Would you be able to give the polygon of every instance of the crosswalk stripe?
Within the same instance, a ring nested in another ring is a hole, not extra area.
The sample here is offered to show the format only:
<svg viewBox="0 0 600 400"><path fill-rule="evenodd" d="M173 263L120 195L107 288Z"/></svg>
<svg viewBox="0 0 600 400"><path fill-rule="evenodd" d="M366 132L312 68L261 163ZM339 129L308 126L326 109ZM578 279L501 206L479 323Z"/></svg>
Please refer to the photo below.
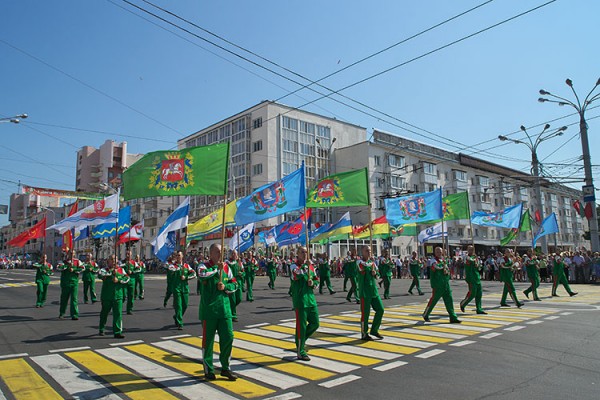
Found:
<svg viewBox="0 0 600 400"><path fill-rule="evenodd" d="M174 396L145 379L140 377L126 369L102 356L90 350L84 350L84 351L65 353L66 356L101 378L133 400L141 400L149 398L155 399L175 399Z"/></svg>
<svg viewBox="0 0 600 400"><path fill-rule="evenodd" d="M162 384L177 393L191 399L206 400L211 400L216 398L226 400L232 400L236 398L214 388L206 383L171 370L134 354L122 348L118 347L98 350L99 353L135 371L142 376Z"/></svg>
<svg viewBox="0 0 600 400"><path fill-rule="evenodd" d="M441 354L445 352L445 350L441 349L436 349L420 354L414 357L425 359Z"/></svg>
<svg viewBox="0 0 600 400"><path fill-rule="evenodd" d="M168 352L156 347L144 344L126 346L126 349L133 352L155 361L168 367L179 371L191 376L198 376L204 373L202 364L191 360ZM238 395L248 398L260 397L274 393L274 390L261 385L256 384L245 379L239 379L235 382L224 379L219 379L211 382L211 384L227 390Z"/></svg>
<svg viewBox="0 0 600 400"><path fill-rule="evenodd" d="M390 363L379 366L374 368L373 369L380 372L383 372L408 364L407 362L403 361L395 361Z"/></svg>
<svg viewBox="0 0 600 400"><path fill-rule="evenodd" d="M290 393L286 393L279 395L278 395L264 399L262 400L291 400L295 399L300 398L303 396L299 394L294 392L288 392Z"/></svg>
<svg viewBox="0 0 600 400"><path fill-rule="evenodd" d="M512 318L500 316L499 315L488 312L488 315L483 315L482 314L481 319L506 322L511 323L520 322L523 320L519 318ZM472 316L469 317L475 319L480 319L480 317L476 315Z"/></svg>
<svg viewBox="0 0 600 400"><path fill-rule="evenodd" d="M491 329L478 330L460 327L453 324L452 328L439 325L423 325L415 327L415 329L420 329L424 330L440 332L451 333L462 335L472 335L477 334L481 332L489 331Z"/></svg>
<svg viewBox="0 0 600 400"><path fill-rule="evenodd" d="M230 364L233 368L236 374L262 382L267 382L272 386L278 387L281 389L287 389L305 384L307 381L293 377L252 364L237 360L231 360ZM159 347L174 353L183 355L188 358L195 358L200 363L202 363L202 358L201 349L176 341L153 342L152 345ZM220 363L215 362L215 366L220 366Z"/></svg>
<svg viewBox="0 0 600 400"><path fill-rule="evenodd" d="M494 325L495 328L510 324L513 322L494 320L496 319L489 319L484 316L481 318L477 317L479 316L471 315L461 315L460 319L464 322L467 321L475 321L491 325Z"/></svg>
<svg viewBox="0 0 600 400"><path fill-rule="evenodd" d="M63 397L48 384L24 359L11 359L0 361L0 378L8 388L15 399L20 400L53 399L62 399Z"/></svg>
<svg viewBox="0 0 600 400"><path fill-rule="evenodd" d="M338 386L347 383L360 379L361 379L361 377L356 375L346 375L348 376L344 376L325 382L321 383L318 385L326 388L330 388Z"/></svg>
<svg viewBox="0 0 600 400"><path fill-rule="evenodd" d="M431 333L414 330L409 332L409 328L396 328L388 326L382 327L381 331L386 335L394 337L398 337L418 340L427 341L435 343L446 343L456 338L455 335L450 335L453 337L449 337L444 334L440 335L437 333ZM321 322L321 327L328 328L349 329L348 326L339 324L325 322ZM360 327L351 327L355 332L360 332ZM465 337L461 335L460 338Z"/></svg>
<svg viewBox="0 0 600 400"><path fill-rule="evenodd" d="M94 399L117 400L121 398L113 393L99 382L95 381L91 376L75 366L60 355L56 354L46 355L33 357L30 359L38 365L67 391L71 395L75 398L84 399Z"/></svg>
<svg viewBox="0 0 600 400"><path fill-rule="evenodd" d="M235 341L231 357L249 362L268 366L268 368L289 374L309 380L322 380L334 376L334 374L328 371L308 365L295 362L291 362L275 355L266 355L248 350L249 349L238 347ZM202 344L202 339L197 337L192 337L179 340L195 347L200 348ZM215 352L218 348L218 343L215 343Z"/></svg>
<svg viewBox="0 0 600 400"><path fill-rule="evenodd" d="M418 327L416 328L403 328L402 331L404 332L417 334L422 335L424 334L438 337L448 339L462 339L466 337L468 335L462 334L455 334L436 331L431 330L425 331L421 329L417 329Z"/></svg>

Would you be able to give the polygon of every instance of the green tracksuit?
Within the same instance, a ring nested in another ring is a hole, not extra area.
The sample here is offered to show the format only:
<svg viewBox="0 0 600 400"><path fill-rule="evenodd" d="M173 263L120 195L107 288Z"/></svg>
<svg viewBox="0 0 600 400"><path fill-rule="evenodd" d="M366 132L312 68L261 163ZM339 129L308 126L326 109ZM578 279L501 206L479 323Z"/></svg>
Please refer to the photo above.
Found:
<svg viewBox="0 0 600 400"><path fill-rule="evenodd" d="M134 297L137 297L139 299L144 299L144 280L145 274L147 270L145 264L141 261L137 262L136 260L137 266L137 270L140 272L135 272L134 275L135 284L134 291Z"/></svg>
<svg viewBox="0 0 600 400"><path fill-rule="evenodd" d="M169 265L166 272L166 290L163 305L165 308L172 294L172 289L174 276L176 272L174 267L171 265Z"/></svg>
<svg viewBox="0 0 600 400"><path fill-rule="evenodd" d="M237 306L241 303L242 299L241 284L244 280L243 275L243 267L240 262L231 260L227 262L231 271L237 282L241 282L237 286L236 290L233 293L229 294L230 304L232 316L232 320L237 320Z"/></svg>
<svg viewBox="0 0 600 400"><path fill-rule="evenodd" d="M347 269L348 264L344 261L342 268L344 280L343 281L343 291L346 292L347 290L347 282L351 279L348 273L348 267Z"/></svg>
<svg viewBox="0 0 600 400"><path fill-rule="evenodd" d="M59 317L63 317L66 311L67 304L70 303L70 314L73 319L78 319L78 296L79 274L84 270L83 263L77 259L67 260L60 269L61 271L60 285L61 289L59 312Z"/></svg>
<svg viewBox="0 0 600 400"><path fill-rule="evenodd" d="M524 304L520 303L516 295L516 291L514 285L514 278L513 269L514 265L513 261L509 258L501 257L498 261L500 275L500 279L504 284L503 292L501 300L501 306L507 306L506 300L508 293L519 308Z"/></svg>
<svg viewBox="0 0 600 400"><path fill-rule="evenodd" d="M351 286L345 299L350 302L353 295L356 302L359 303L359 293L357 279L358 270L357 261L355 258L347 258L345 262L345 269L350 281Z"/></svg>
<svg viewBox="0 0 600 400"><path fill-rule="evenodd" d="M94 304L97 300L95 285L96 275L99 270L98 265L93 261L84 264L84 270L82 274L83 287L84 303L88 303L88 292L89 294L89 298Z"/></svg>
<svg viewBox="0 0 600 400"><path fill-rule="evenodd" d="M202 342L204 374L214 373L213 358L213 352L215 333L219 333L220 359L222 370L230 370L229 365L233 344L233 331L231 309L229 298L229 294L234 292L237 288L237 283L230 268L225 264L220 272L216 266L210 262L206 264L199 264L198 277L201 281L201 296L199 308L199 316L203 326ZM218 290L217 285L220 281L224 284L225 290Z"/></svg>
<svg viewBox="0 0 600 400"><path fill-rule="evenodd" d="M408 291L411 295L413 288L416 288L419 294L420 295L424 295L420 287L420 278L421 269L423 265L418 259L411 259L409 265L410 273L412 277L412 282Z"/></svg>
<svg viewBox="0 0 600 400"><path fill-rule="evenodd" d="M329 262L326 260L322 260L319 264L318 268L319 282L319 293L322 294L323 292L323 286L325 285L329 291L330 294L334 294L336 292L332 289L331 282L331 268Z"/></svg>
<svg viewBox="0 0 600 400"><path fill-rule="evenodd" d="M135 275L139 272L139 268L134 260L125 260L123 264L124 269L130 278L129 282L127 284L126 292L127 300L126 309L128 314L133 313L135 295L134 295L136 283Z"/></svg>
<svg viewBox="0 0 600 400"><path fill-rule="evenodd" d="M46 301L47 293L47 289L50 282L50 275L53 275L53 267L49 262L44 264L34 264L37 270L36 273L35 281L37 288L37 292L36 307L43 307Z"/></svg>
<svg viewBox="0 0 600 400"><path fill-rule="evenodd" d="M105 276L100 276L103 281L100 298L102 307L101 308L99 324L99 332L103 333L108 318L108 314L112 311L113 317L113 335L121 334L123 330L122 315L123 302L129 277L123 268L117 267L112 272L112 274Z"/></svg>
<svg viewBox="0 0 600 400"><path fill-rule="evenodd" d="M475 298L476 312L480 314L484 312L482 305L482 288L480 276L481 263L476 256L467 256L465 264L465 280L468 284L469 290L465 297L460 304L461 311L464 311L465 307Z"/></svg>
<svg viewBox="0 0 600 400"><path fill-rule="evenodd" d="M558 284L562 284L569 295L573 297L574 293L569 286L568 280L565 274L564 269L565 265L561 258L561 261L553 260L553 277L552 296L557 296L557 290Z"/></svg>
<svg viewBox="0 0 600 400"><path fill-rule="evenodd" d="M277 275L277 266L274 260L272 259L268 259L267 262L267 274L269 278L269 282L268 284L269 288L274 289L275 279L276 281Z"/></svg>
<svg viewBox="0 0 600 400"><path fill-rule="evenodd" d="M171 281L171 292L173 296L173 302L174 314L173 318L176 326L179 328L183 328L183 316L187 309L189 302L189 288L188 281L192 279L196 278L196 272L186 263L183 264L173 265L174 269Z"/></svg>
<svg viewBox="0 0 600 400"><path fill-rule="evenodd" d="M378 335L384 312L384 307L377 289L377 280L379 276L379 272L378 268L372 260L365 261L361 259L358 263L358 278L357 276L361 305L361 329L362 337L368 336L369 329L368 325L371 306L375 312L370 332L371 334Z"/></svg>
<svg viewBox="0 0 600 400"><path fill-rule="evenodd" d="M315 269L312 265L304 264L301 266L294 264L291 266L292 284L291 290L293 305L296 315L296 329L295 340L298 357L307 356L305 345L307 339L316 332L319 326L319 316L317 304L314 294L314 287L317 285L318 279Z"/></svg>
<svg viewBox="0 0 600 400"><path fill-rule="evenodd" d="M253 284L255 279L256 273L259 269L255 259L249 259L244 263L245 273L246 295L247 301L253 302Z"/></svg>
<svg viewBox="0 0 600 400"><path fill-rule="evenodd" d="M390 299L390 287L393 276L394 267L395 267L394 263L391 259L387 258L381 258L379 265L379 272L383 281L384 289L384 299Z"/></svg>
<svg viewBox="0 0 600 400"><path fill-rule="evenodd" d="M436 258L434 263L430 266L430 283L432 290L432 294L423 314L424 319L428 320L429 316L440 298L443 298L445 306L451 322L458 321L457 315L454 310L452 292L449 281L450 281L450 273L447 266L447 262L444 258L438 259Z"/></svg>
<svg viewBox="0 0 600 400"><path fill-rule="evenodd" d="M531 283L530 287L525 290L524 293L529 298L529 293L533 293L533 299L536 301L541 301L538 295L537 290L540 284L539 264L539 260L535 259L532 259L527 256L526 255L523 261L525 265L527 273L528 278Z"/></svg>

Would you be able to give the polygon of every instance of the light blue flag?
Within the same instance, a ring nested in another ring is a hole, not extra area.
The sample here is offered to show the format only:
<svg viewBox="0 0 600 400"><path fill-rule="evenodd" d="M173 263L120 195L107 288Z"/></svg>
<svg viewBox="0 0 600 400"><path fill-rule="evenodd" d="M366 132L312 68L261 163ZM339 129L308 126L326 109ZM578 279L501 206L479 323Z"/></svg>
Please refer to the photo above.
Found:
<svg viewBox="0 0 600 400"><path fill-rule="evenodd" d="M235 217L236 225L240 226L274 217L283 214L304 208L306 204L306 197L304 171L304 162L300 168L282 179L265 185L257 189L250 195L237 201L237 211Z"/></svg>
<svg viewBox="0 0 600 400"><path fill-rule="evenodd" d="M151 243L153 247L153 252L161 261L165 262L170 254L175 250L175 240L173 235L176 231L187 227L189 210L189 197L186 197L185 199L166 220L162 227L160 229L155 239Z"/></svg>
<svg viewBox="0 0 600 400"><path fill-rule="evenodd" d="M521 202L520 204L507 208L499 212L494 213L490 213L482 211L476 211L472 213L471 220L472 224L483 226L488 226L506 228L519 228L523 205Z"/></svg>
<svg viewBox="0 0 600 400"><path fill-rule="evenodd" d="M559 229L555 213L554 212L544 219L538 231L534 237L532 243L532 248L535 248L537 240L542 237L554 233L558 233Z"/></svg>
<svg viewBox="0 0 600 400"><path fill-rule="evenodd" d="M312 242L312 240L323 233L328 232L331 228L333 225L330 223L325 223L315 229L310 231L309 234L310 241Z"/></svg>
<svg viewBox="0 0 600 400"><path fill-rule="evenodd" d="M419 223L442 219L442 191L439 189L435 191L394 198L385 199L386 218L391 226Z"/></svg>
<svg viewBox="0 0 600 400"><path fill-rule="evenodd" d="M245 226L238 232L233 235L229 242L229 248L232 250L237 250L238 254L243 252L247 250L254 245L254 228L255 224L252 223Z"/></svg>
<svg viewBox="0 0 600 400"><path fill-rule="evenodd" d="M88 225L84 227L79 227L75 229L73 241L75 242L88 238L90 229Z"/></svg>
<svg viewBox="0 0 600 400"><path fill-rule="evenodd" d="M306 245L306 224L302 215L301 217L292 222L285 222L275 227L276 235L276 242L279 247L295 244L299 244Z"/></svg>
<svg viewBox="0 0 600 400"><path fill-rule="evenodd" d="M99 238L111 237L115 236L115 230L120 235L129 231L131 227L131 207L127 206L120 209L118 213L118 230L115 223L106 223L94 226L91 231L91 236L96 239Z"/></svg>

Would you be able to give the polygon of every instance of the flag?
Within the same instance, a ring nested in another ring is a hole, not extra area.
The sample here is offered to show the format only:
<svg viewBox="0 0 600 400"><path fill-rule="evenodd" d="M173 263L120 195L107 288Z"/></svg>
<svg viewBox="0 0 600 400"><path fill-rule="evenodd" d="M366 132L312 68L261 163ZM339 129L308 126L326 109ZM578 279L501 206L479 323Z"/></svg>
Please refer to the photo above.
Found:
<svg viewBox="0 0 600 400"><path fill-rule="evenodd" d="M412 224L390 225L385 215L373 220L371 224L373 229L373 239L388 239L397 236L417 236L416 228L416 224ZM353 239L368 239L371 237L369 224L357 227L353 231Z"/></svg>
<svg viewBox="0 0 600 400"><path fill-rule="evenodd" d="M417 225L415 224L406 224L408 225L392 226L390 224L389 231L391 237L398 236L408 236L412 237L417 236L418 232L417 231Z"/></svg>
<svg viewBox="0 0 600 400"><path fill-rule="evenodd" d="M126 170L123 174L123 195L125 200L137 198L161 196L196 195L223 195L227 193L229 154L229 142L206 146L185 148L178 151L159 151L148 153Z"/></svg>
<svg viewBox="0 0 600 400"><path fill-rule="evenodd" d="M310 219L312 210L308 209L307 211L294 221L290 222L285 222L275 227L275 239L278 246L286 246L298 243L306 246L306 235L307 223Z"/></svg>
<svg viewBox="0 0 600 400"><path fill-rule="evenodd" d="M26 231L18 235L14 238L7 242L7 246L12 247L24 247L29 240L34 239L45 237L46 225L46 217L45 217L37 223Z"/></svg>
<svg viewBox="0 0 600 400"><path fill-rule="evenodd" d="M537 240L542 237L554 233L558 233L559 231L558 225L555 213L554 212L544 219L538 231L534 237L532 243L532 248L535 248Z"/></svg>
<svg viewBox="0 0 600 400"><path fill-rule="evenodd" d="M309 232L309 238L311 243L318 236L325 232L326 232L331 228L332 224L330 223L325 223L314 229Z"/></svg>
<svg viewBox="0 0 600 400"><path fill-rule="evenodd" d="M79 227L74 230L74 237L73 241L80 241L89 237L89 232L90 230L88 226L84 226L86 227Z"/></svg>
<svg viewBox="0 0 600 400"><path fill-rule="evenodd" d="M118 244L122 244L126 243L130 241L137 241L142 239L143 235L144 221L142 221L132 226L130 230L121 234L119 237Z"/></svg>
<svg viewBox="0 0 600 400"><path fill-rule="evenodd" d="M593 215L593 211L592 204L593 203L589 202L585 205L584 210L585 217L589 220L592 219Z"/></svg>
<svg viewBox="0 0 600 400"><path fill-rule="evenodd" d="M258 233L259 238L259 242L263 243L266 247L277 244L276 243L276 236L275 227L267 231L262 231Z"/></svg>
<svg viewBox="0 0 600 400"><path fill-rule="evenodd" d="M386 210L385 215L389 223L395 226L407 224L421 223L441 219L442 217L442 191L439 189L434 191L395 198L389 198L385 199L385 206Z"/></svg>
<svg viewBox="0 0 600 400"><path fill-rule="evenodd" d="M247 250L254 245L254 223L250 223L242 228L237 233L233 235L229 242L229 247L231 250L235 250L239 253L243 252ZM239 237L239 242L237 241Z"/></svg>
<svg viewBox="0 0 600 400"><path fill-rule="evenodd" d="M93 204L53 225L46 229L57 229L60 233L64 233L67 230L81 226L95 226L104 223L117 223L119 207L119 195L118 193L101 200L95 201Z"/></svg>
<svg viewBox="0 0 600 400"><path fill-rule="evenodd" d="M188 226L186 238L188 242L192 240L200 239L203 236L220 231L222 229L223 219L223 207L220 208ZM226 204L225 217L225 227L235 227L235 220L234 218L237 210L236 199Z"/></svg>
<svg viewBox="0 0 600 400"><path fill-rule="evenodd" d="M0 204L0 215L8 214L8 205L2 204Z"/></svg>
<svg viewBox="0 0 600 400"><path fill-rule="evenodd" d="M367 168L363 169L331 175L320 180L314 188L309 192L306 205L308 208L331 207L366 206L370 204L369 197L368 175Z"/></svg>
<svg viewBox="0 0 600 400"><path fill-rule="evenodd" d="M311 238L311 241L319 242L322 241L327 241L327 240L340 235L346 235L352 233L352 225L349 212L346 212L335 224L331 225L329 229Z"/></svg>
<svg viewBox="0 0 600 400"><path fill-rule="evenodd" d="M63 234L63 240L61 250L66 251L69 249L73 248L73 239L74 233L72 229L67 229ZM71 206L70 211L69 209L68 217L73 216L78 210L78 204L77 199ZM88 225L84 225L82 226L86 226Z"/></svg>
<svg viewBox="0 0 600 400"><path fill-rule="evenodd" d="M542 221L542 215L540 210L536 210L534 214L535 220L537 224L540 224Z"/></svg>
<svg viewBox="0 0 600 400"><path fill-rule="evenodd" d="M188 222L189 206L189 197L186 197L185 199L166 220L162 227L160 229L157 236L151 243L153 247L154 254L162 261L165 262L168 257L175 249L175 231L186 227ZM174 235L169 236L170 232Z"/></svg>
<svg viewBox="0 0 600 400"><path fill-rule="evenodd" d="M448 237L447 227L443 230L445 223L439 222L423 230L418 234L418 240L420 244L433 239L443 237Z"/></svg>
<svg viewBox="0 0 600 400"><path fill-rule="evenodd" d="M483 226L487 226L509 228L519 228L523 206L522 202L520 204L507 208L499 212L492 213L494 212L475 211L471 217L472 224Z"/></svg>
<svg viewBox="0 0 600 400"><path fill-rule="evenodd" d="M579 215L581 217L583 217L585 215L584 211L584 207L582 206L581 201L577 199L577 200L574 201L572 205Z"/></svg>
<svg viewBox="0 0 600 400"><path fill-rule="evenodd" d="M459 193L453 194L446 196L442 199L443 215L444 220L448 221L466 219L470 219L470 210L469 205L468 192L463 192Z"/></svg>
<svg viewBox="0 0 600 400"><path fill-rule="evenodd" d="M115 236L115 231L118 236L129 231L131 223L131 207L127 206L119 210L118 215L118 223L106 223L98 225L92 228L91 234L94 239L102 238L111 237Z"/></svg>
<svg viewBox="0 0 600 400"><path fill-rule="evenodd" d="M304 161L300 168L282 179L265 185L257 189L250 195L241 199L237 203L237 211L235 217L235 221L238 226L245 225L252 222L256 222L304 208L306 204L305 192Z"/></svg>
<svg viewBox="0 0 600 400"><path fill-rule="evenodd" d="M512 228L508 234L503 238L501 239L500 244L502 246L507 246L511 242L517 238L519 232L531 231L531 217L529 211L530 210L526 210L521 219L519 228Z"/></svg>

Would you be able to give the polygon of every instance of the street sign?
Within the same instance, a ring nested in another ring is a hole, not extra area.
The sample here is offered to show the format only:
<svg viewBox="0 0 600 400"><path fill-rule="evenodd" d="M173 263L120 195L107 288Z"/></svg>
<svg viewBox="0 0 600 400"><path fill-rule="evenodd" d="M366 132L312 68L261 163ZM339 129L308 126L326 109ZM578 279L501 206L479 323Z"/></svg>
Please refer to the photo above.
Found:
<svg viewBox="0 0 600 400"><path fill-rule="evenodd" d="M595 194L595 190L593 185L586 185L582 187L583 197L583 199L584 203L596 201Z"/></svg>

